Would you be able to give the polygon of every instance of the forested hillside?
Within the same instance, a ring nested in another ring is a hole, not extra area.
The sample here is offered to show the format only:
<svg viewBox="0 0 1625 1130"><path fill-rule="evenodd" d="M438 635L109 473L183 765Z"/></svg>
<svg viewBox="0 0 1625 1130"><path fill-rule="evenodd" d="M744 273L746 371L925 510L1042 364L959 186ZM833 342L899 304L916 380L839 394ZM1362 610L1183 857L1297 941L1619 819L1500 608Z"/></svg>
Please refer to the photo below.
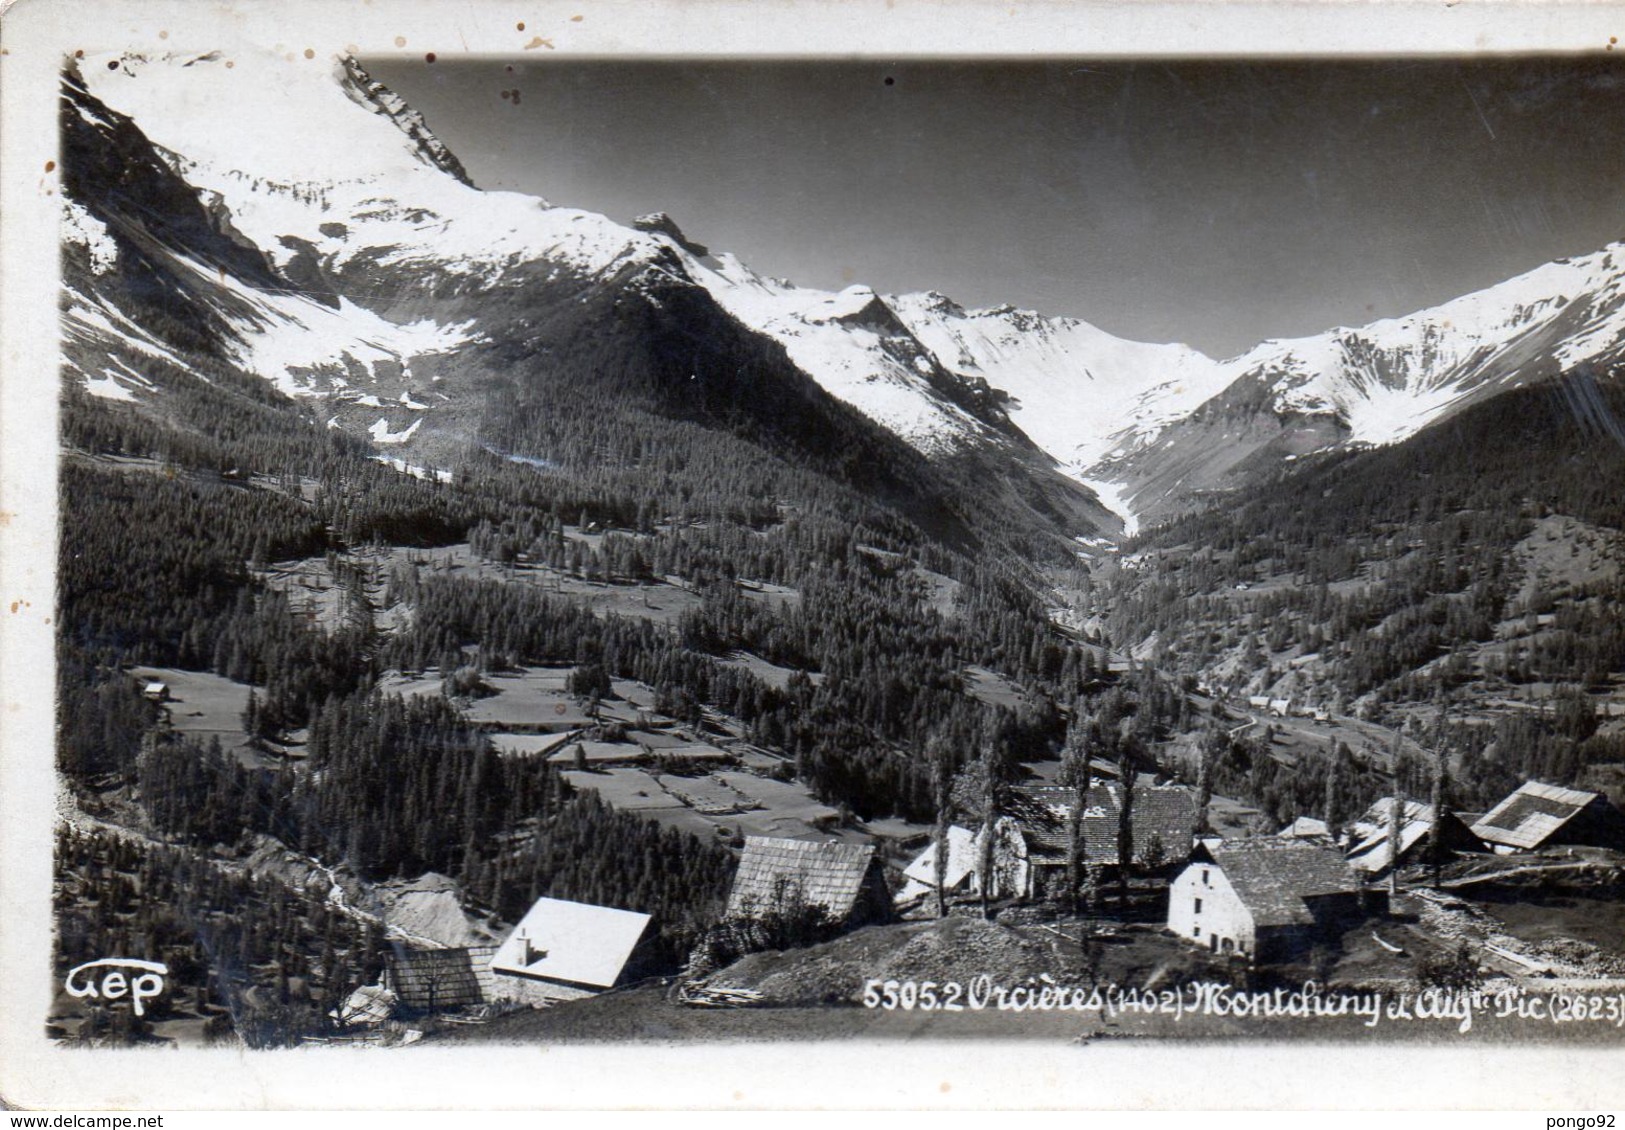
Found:
<svg viewBox="0 0 1625 1130"><path fill-rule="evenodd" d="M1150 642L1157 663L1235 696L1264 695L1436 729L1435 739L1457 750L1462 803L1488 805L1526 776L1574 782L1592 765L1617 763L1622 753L1618 736L1593 734L1625 667L1625 625L1617 614L1624 596L1625 448L1618 425L1625 397L1618 374L1580 369L1559 380L1519 389L1457 415L1396 446L1307 459L1254 488L1156 528L1125 548L1124 564L1109 583L1113 638Z"/></svg>

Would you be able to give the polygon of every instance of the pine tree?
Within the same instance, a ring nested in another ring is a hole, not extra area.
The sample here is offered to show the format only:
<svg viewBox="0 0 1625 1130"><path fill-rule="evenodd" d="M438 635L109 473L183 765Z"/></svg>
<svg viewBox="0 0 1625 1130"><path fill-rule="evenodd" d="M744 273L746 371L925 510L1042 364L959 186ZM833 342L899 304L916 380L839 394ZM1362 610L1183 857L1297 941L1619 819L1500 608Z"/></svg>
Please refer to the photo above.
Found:
<svg viewBox="0 0 1625 1130"><path fill-rule="evenodd" d="M1398 775L1391 766L1390 779L1391 792L1387 825L1388 855L1388 880L1390 899L1397 895L1397 879L1400 845L1403 827L1404 802L1401 793Z"/></svg>
<svg viewBox="0 0 1625 1130"><path fill-rule="evenodd" d="M1129 879L1134 860L1134 834L1133 813L1136 785L1139 772L1132 751L1126 751L1120 762L1121 794L1118 812L1117 845L1118 876L1117 881L1119 903L1126 908L1128 900Z"/></svg>
<svg viewBox="0 0 1625 1130"><path fill-rule="evenodd" d="M1430 802L1432 822L1429 831L1429 858L1433 885L1439 888L1446 847L1443 843L1445 807L1448 800L1449 780L1448 751L1441 745L1432 755L1432 784Z"/></svg>
<svg viewBox="0 0 1625 1130"><path fill-rule="evenodd" d="M998 816L997 795L997 773L993 764L994 751L992 743L988 743L983 749L982 768L980 783L982 787L981 799L983 823L980 847L980 869L981 873L980 896L981 913L984 919L991 918L990 899L994 883L995 833Z"/></svg>
<svg viewBox="0 0 1625 1130"><path fill-rule="evenodd" d="M1199 833L1210 830L1209 811L1211 805L1213 779L1225 739L1221 732L1215 727L1208 730L1202 739L1198 749L1198 761L1196 795L1195 799L1197 819L1196 829Z"/></svg>
<svg viewBox="0 0 1625 1130"><path fill-rule="evenodd" d="M1092 770L1088 737L1089 720L1081 697L1076 705L1067 738L1060 779L1062 783L1077 792L1068 812L1067 835L1066 892L1068 905L1074 914L1080 912L1085 868L1085 813L1092 784Z"/></svg>
<svg viewBox="0 0 1625 1130"><path fill-rule="evenodd" d="M953 808L952 799L952 762L950 748L939 734L932 742L933 791L936 810L936 820L933 836L934 852L934 875L938 917L947 917L947 881Z"/></svg>

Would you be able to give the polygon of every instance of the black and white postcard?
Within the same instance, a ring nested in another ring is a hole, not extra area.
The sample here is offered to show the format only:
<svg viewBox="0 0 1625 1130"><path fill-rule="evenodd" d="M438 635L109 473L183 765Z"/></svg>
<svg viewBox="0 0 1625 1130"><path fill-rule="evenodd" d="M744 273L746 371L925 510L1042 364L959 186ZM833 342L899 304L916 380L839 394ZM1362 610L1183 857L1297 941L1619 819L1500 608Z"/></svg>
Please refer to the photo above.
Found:
<svg viewBox="0 0 1625 1130"><path fill-rule="evenodd" d="M834 4L42 4L5 16L4 669L6 1100L23 1105L952 1105L1358 1105L1373 1101L1509 1106L1620 1100L1625 988L1625 73L1618 6Z"/></svg>

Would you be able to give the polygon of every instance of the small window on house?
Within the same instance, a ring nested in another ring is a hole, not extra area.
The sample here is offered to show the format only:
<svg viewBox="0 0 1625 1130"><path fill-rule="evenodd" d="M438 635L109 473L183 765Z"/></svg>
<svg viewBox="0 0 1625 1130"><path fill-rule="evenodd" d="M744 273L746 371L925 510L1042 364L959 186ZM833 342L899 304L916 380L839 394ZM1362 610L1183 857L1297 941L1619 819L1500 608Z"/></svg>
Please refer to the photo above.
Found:
<svg viewBox="0 0 1625 1130"><path fill-rule="evenodd" d="M1194 913L1200 914L1202 910L1202 900L1198 898L1194 900Z"/></svg>
<svg viewBox="0 0 1625 1130"><path fill-rule="evenodd" d="M1200 925L1198 925L1193 927L1193 937L1199 938L1201 935L1201 929Z"/></svg>
<svg viewBox="0 0 1625 1130"><path fill-rule="evenodd" d="M1209 885L1209 870L1204 868L1201 873L1202 884L1205 886Z"/></svg>

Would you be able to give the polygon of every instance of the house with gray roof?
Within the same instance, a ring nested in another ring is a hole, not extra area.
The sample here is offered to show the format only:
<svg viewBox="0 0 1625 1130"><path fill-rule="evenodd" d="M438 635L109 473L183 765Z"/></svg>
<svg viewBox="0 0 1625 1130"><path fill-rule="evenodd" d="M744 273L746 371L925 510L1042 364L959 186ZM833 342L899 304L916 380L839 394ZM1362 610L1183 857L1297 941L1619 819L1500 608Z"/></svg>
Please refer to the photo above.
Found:
<svg viewBox="0 0 1625 1130"><path fill-rule="evenodd" d="M892 900L881 861L877 858L873 845L752 836L746 840L727 905L726 916L731 919L758 918L804 906L822 907L832 922L852 927L890 918L892 911Z"/></svg>
<svg viewBox="0 0 1625 1130"><path fill-rule="evenodd" d="M1539 850L1548 846L1569 845L1607 847L1625 851L1625 815L1602 794L1528 781L1477 821L1471 831L1500 853Z"/></svg>
<svg viewBox="0 0 1625 1130"><path fill-rule="evenodd" d="M1381 892L1364 890L1359 877L1336 849L1271 837L1200 847L1170 887L1168 926L1176 935L1216 953L1235 954L1263 963L1289 959L1320 941L1331 941L1382 903Z"/></svg>
<svg viewBox="0 0 1625 1130"><path fill-rule="evenodd" d="M1130 815L1134 866L1145 872L1164 872L1184 864L1190 857L1199 816L1192 791L1181 785L1135 784ZM1068 817L1078 798L1078 789L1065 786L1021 786L1013 789L1006 809L1016 823L1025 842L1027 863L1032 872L1034 893L1066 867L1070 838ZM1117 781L1096 782L1089 790L1083 817L1084 863L1112 873L1119 864L1119 831L1123 786Z"/></svg>

